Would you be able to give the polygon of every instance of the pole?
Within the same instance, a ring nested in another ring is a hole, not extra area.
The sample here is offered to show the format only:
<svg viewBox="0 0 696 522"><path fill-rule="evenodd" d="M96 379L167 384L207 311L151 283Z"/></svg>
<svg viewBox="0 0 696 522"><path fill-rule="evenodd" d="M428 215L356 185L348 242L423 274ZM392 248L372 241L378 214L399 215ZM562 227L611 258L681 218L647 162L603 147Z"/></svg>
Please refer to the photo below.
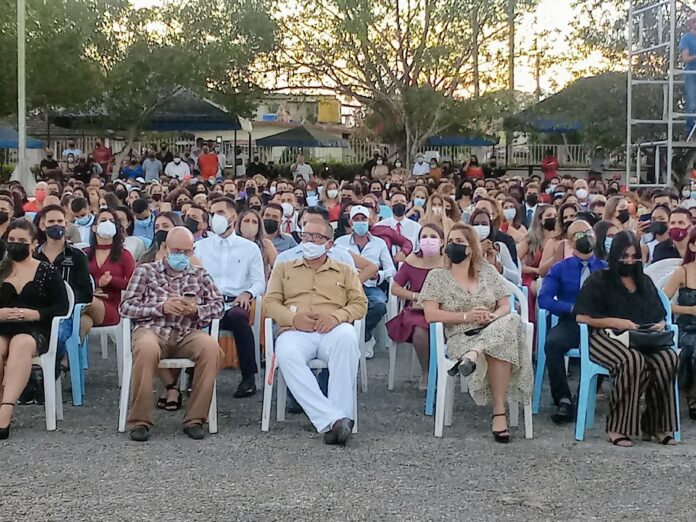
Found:
<svg viewBox="0 0 696 522"><path fill-rule="evenodd" d="M511 98L514 98L515 92L515 75L514 71L515 61L515 30L514 25L516 0L508 0L508 43L509 47L508 68L508 86ZM512 165L511 164L513 153L513 140L514 136L512 131L506 131L506 166Z"/></svg>
<svg viewBox="0 0 696 522"><path fill-rule="evenodd" d="M17 72L18 92L18 162L17 169L21 180L24 181L26 169L26 78L25 49L25 0L17 0L17 48L18 68Z"/></svg>
<svg viewBox="0 0 696 522"><path fill-rule="evenodd" d="M633 2L629 1L628 13L627 46L628 65L627 74L627 120L626 131L625 186L628 187L630 182L631 170L632 140L632 93L633 79L632 74L633 20Z"/></svg>
<svg viewBox="0 0 696 522"><path fill-rule="evenodd" d="M667 122L667 158L666 186L672 187L673 142L674 126L674 69L676 62L675 38L676 34L676 0L670 0L669 9L670 9L669 18L670 29L669 30L669 55L668 78L668 110L669 116Z"/></svg>

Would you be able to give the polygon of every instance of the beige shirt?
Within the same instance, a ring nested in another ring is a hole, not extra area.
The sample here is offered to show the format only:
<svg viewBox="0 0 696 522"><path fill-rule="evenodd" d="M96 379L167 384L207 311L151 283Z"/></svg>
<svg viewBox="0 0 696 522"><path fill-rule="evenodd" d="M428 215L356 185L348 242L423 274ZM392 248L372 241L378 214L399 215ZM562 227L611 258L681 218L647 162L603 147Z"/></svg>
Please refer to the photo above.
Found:
<svg viewBox="0 0 696 522"><path fill-rule="evenodd" d="M367 300L356 272L348 266L328 258L318 269L309 268L303 258L274 265L263 303L264 312L281 326L283 330L292 329L295 315L302 312L330 314L341 323L362 319L367 313Z"/></svg>

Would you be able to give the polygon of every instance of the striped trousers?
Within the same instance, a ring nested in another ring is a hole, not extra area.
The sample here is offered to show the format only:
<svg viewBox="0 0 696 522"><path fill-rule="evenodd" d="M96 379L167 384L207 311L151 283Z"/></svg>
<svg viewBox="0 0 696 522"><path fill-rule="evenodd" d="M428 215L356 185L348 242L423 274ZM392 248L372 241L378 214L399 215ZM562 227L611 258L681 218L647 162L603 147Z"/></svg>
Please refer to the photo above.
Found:
<svg viewBox="0 0 696 522"><path fill-rule="evenodd" d="M678 359L678 355L672 349L662 350L652 355L645 355L635 350L627 348L620 342L611 338L603 331L596 330L591 334L589 342L589 356L592 361L605 367L611 375L613 383L606 426L606 432L614 432L629 436L639 436L640 432L652 434L677 431L677 416L674 389ZM640 397L645 394L645 411L640 416Z"/></svg>

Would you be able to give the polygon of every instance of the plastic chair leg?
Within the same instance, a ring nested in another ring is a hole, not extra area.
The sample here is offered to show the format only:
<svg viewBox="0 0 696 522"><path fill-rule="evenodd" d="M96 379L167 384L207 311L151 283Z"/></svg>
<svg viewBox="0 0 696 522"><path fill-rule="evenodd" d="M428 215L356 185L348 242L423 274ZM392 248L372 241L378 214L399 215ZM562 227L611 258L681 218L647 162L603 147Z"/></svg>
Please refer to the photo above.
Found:
<svg viewBox="0 0 696 522"><path fill-rule="evenodd" d="M119 408L119 419L118 432L125 432L129 403L129 398L131 382L132 360L124 361L123 376L122 375Z"/></svg>
<svg viewBox="0 0 696 522"><path fill-rule="evenodd" d="M285 415L287 395L287 386L282 375L282 372L278 369L276 376L277 380L277 392L276 417L279 422L285 421Z"/></svg>
<svg viewBox="0 0 696 522"><path fill-rule="evenodd" d="M586 428L590 429L594 427L595 414L596 410L596 399L597 379L597 375L593 375L590 381L589 390L587 400Z"/></svg>
<svg viewBox="0 0 696 522"><path fill-rule="evenodd" d="M445 419L445 414L447 399L447 388L449 384L449 377L445 369L438 369L437 376L437 392L435 414L435 423L434 436L439 438L443 436L444 423Z"/></svg>
<svg viewBox="0 0 696 522"><path fill-rule="evenodd" d="M358 399L357 378L354 387L354 406L353 419L354 425L353 423L352 433L354 434L358 433Z"/></svg>
<svg viewBox="0 0 696 522"><path fill-rule="evenodd" d="M468 377L464 377L462 376L461 375L460 380L461 393L464 394L468 393Z"/></svg>
<svg viewBox="0 0 696 522"><path fill-rule="evenodd" d="M542 394L543 384L546 366L546 357L543 345L537 349L537 365L535 375L532 406L532 410L535 415L539 413Z"/></svg>
<svg viewBox="0 0 696 522"><path fill-rule="evenodd" d="M450 378L446 388L445 399L446 404L445 409L444 426L448 427L452 426L453 422L453 413L454 397L455 385L454 378Z"/></svg>
<svg viewBox="0 0 696 522"><path fill-rule="evenodd" d="M56 431L56 389L52 377L55 371L55 360L49 360L49 357L45 356L41 358L41 364L44 377L45 412L46 418L46 427L47 431Z"/></svg>
<svg viewBox="0 0 696 522"><path fill-rule="evenodd" d="M62 386L62 379L60 375L55 381L56 410L56 421L63 421L63 409Z"/></svg>
<svg viewBox="0 0 696 522"><path fill-rule="evenodd" d="M359 365L361 380L361 389L363 393L367 393L368 389L367 372L367 366L366 357L364 351L361 351L360 361Z"/></svg>
<svg viewBox="0 0 696 522"><path fill-rule="evenodd" d="M108 359L108 335L104 333L100 334L100 339L102 358L104 360Z"/></svg>
<svg viewBox="0 0 696 522"><path fill-rule="evenodd" d="M80 353L81 348L77 344L76 340L70 339L66 344L68 358L70 370L70 374L72 394L72 401L74 406L81 406L82 402L84 386L82 382L83 375L83 371Z"/></svg>
<svg viewBox="0 0 696 522"><path fill-rule="evenodd" d="M388 391L393 391L394 387L395 374L396 370L397 344L392 341L388 341L389 361L388 386Z"/></svg>
<svg viewBox="0 0 696 522"><path fill-rule="evenodd" d="M123 343L122 338L121 327L119 326L118 330L115 335L114 339L116 347L117 362L117 366L119 381L121 377L123 372Z"/></svg>
<svg viewBox="0 0 696 522"><path fill-rule="evenodd" d="M208 416L209 433L214 434L218 432L218 424L217 401L217 386L215 380L214 384Z"/></svg>
<svg viewBox="0 0 696 522"><path fill-rule="evenodd" d="M262 421L261 432L269 432L272 402L273 386L272 382L270 379L272 370L270 361L267 361L265 370L264 389L262 412Z"/></svg>
<svg viewBox="0 0 696 522"><path fill-rule="evenodd" d="M525 439L533 439L533 421L532 404L530 399L524 406L525 433Z"/></svg>
<svg viewBox="0 0 696 522"><path fill-rule="evenodd" d="M425 403L425 416L433 416L436 391L438 369L436 343L436 337L434 329L430 328L430 352L429 369L428 384Z"/></svg>
<svg viewBox="0 0 696 522"><path fill-rule="evenodd" d="M579 392L575 434L576 440L580 441L584 440L586 424L586 420L588 411L588 396L590 388L590 382L593 378L585 372L581 371Z"/></svg>

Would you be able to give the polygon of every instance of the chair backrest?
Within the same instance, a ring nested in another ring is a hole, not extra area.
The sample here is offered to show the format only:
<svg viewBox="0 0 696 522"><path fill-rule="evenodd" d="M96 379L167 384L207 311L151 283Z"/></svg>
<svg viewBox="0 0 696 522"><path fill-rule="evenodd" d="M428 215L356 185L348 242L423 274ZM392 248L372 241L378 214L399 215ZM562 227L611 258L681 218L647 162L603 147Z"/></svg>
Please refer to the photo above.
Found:
<svg viewBox="0 0 696 522"><path fill-rule="evenodd" d="M670 302L666 295L659 286L658 289L658 294L666 313L666 325L671 327L673 318L672 315L672 311Z"/></svg>
<svg viewBox="0 0 696 522"><path fill-rule="evenodd" d="M674 269L682 264L682 260L678 258L672 258L670 259L665 259L649 265L644 269L644 273L650 277L656 286L660 280L674 271Z"/></svg>
<svg viewBox="0 0 696 522"><path fill-rule="evenodd" d="M510 290L511 294L511 306L514 312L514 306L515 302L519 302L520 306L520 315L524 323L529 323L529 317L528 312L529 308L528 301L521 289L509 281L505 280L506 287Z"/></svg>
<svg viewBox="0 0 696 522"><path fill-rule="evenodd" d="M68 299L69 307L68 314L67 312L66 316L71 316L75 306L75 297L74 292L68 283L64 281L65 286Z"/></svg>

